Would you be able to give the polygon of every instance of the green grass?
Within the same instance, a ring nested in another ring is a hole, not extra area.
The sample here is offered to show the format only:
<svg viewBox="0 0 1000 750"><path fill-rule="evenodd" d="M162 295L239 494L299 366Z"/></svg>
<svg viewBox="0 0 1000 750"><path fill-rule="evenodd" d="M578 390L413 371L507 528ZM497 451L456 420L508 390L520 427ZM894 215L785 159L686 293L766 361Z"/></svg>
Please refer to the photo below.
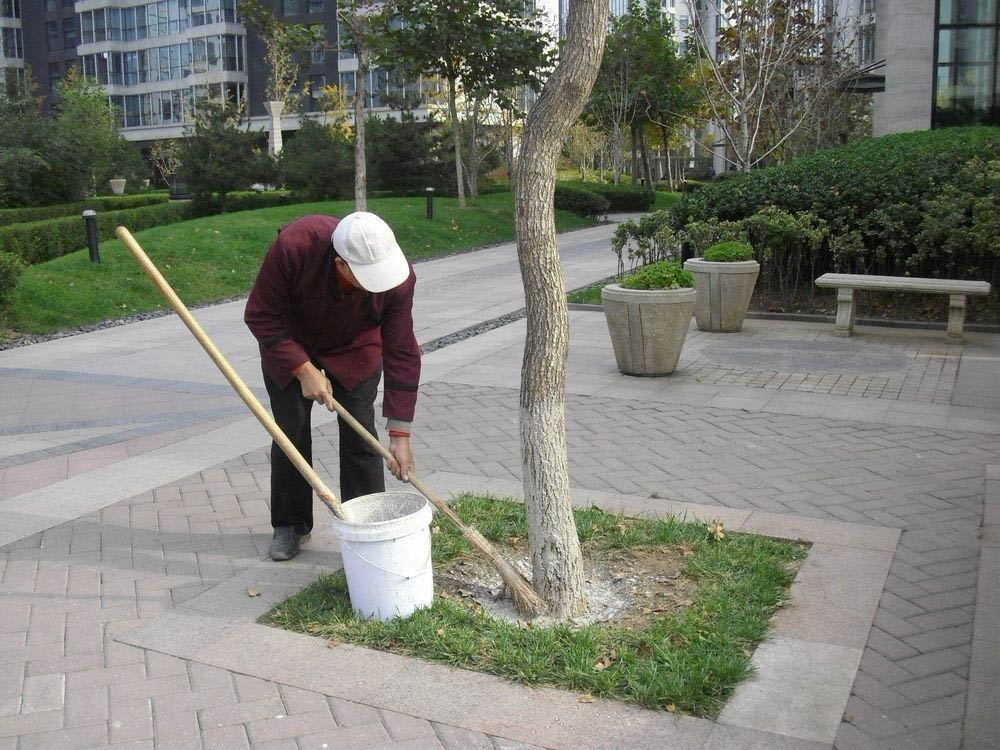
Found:
<svg viewBox="0 0 1000 750"><path fill-rule="evenodd" d="M221 215L187 221L139 232L135 237L188 306L245 295L249 291L264 256L279 227L298 216L314 213L345 215L353 210L353 200L297 204ZM6 327L22 333L46 333L165 307L165 302L119 240L110 240L100 244L101 264L91 264L86 249L28 268L20 278ZM513 194L504 192L470 199L470 209L458 209L456 199L436 198L434 221L426 220L424 197L369 199L369 210L381 215L395 230L401 247L412 261L514 240ZM593 221L565 212L556 212L557 231L565 231L594 225Z"/></svg>
<svg viewBox="0 0 1000 750"><path fill-rule="evenodd" d="M678 547L686 551L687 574L698 582L690 608L659 618L643 629L593 625L575 630L563 625L521 627L469 608L449 598L436 596L432 607L391 622L358 619L352 613L343 572L321 577L317 582L272 609L260 621L271 625L493 674L524 683L557 685L575 691L704 716L715 716L738 683L750 675L752 650L766 635L773 612L785 602L797 563L807 552L804 544L734 533L715 540L705 524L666 520L633 520L592 508L575 511L579 536L586 550L607 550L634 547ZM523 506L513 501L467 495L457 499L453 506L460 516L494 542L527 535ZM438 566L471 550L455 526L443 523L432 537L434 562Z"/></svg>
<svg viewBox="0 0 1000 750"><path fill-rule="evenodd" d="M567 299L569 303L588 304L602 305L601 291L604 286L610 283L615 283L614 277L609 277L593 284L568 292Z"/></svg>
<svg viewBox="0 0 1000 750"><path fill-rule="evenodd" d="M658 191L655 192L655 199L650 211L656 211L663 210L672 206L678 202L683 197L681 193L676 192Z"/></svg>

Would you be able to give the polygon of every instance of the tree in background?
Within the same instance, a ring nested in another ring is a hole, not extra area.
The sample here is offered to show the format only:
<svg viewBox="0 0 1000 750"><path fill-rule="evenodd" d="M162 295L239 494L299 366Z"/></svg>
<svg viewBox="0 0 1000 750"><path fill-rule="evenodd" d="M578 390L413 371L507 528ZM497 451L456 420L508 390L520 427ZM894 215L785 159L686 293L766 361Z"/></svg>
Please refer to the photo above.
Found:
<svg viewBox="0 0 1000 750"><path fill-rule="evenodd" d="M632 0L626 13L613 20L599 74L586 109L585 121L611 134L612 158L616 184L622 171L625 133L631 133L632 183L637 183L641 168L649 187L653 182L646 131L653 125L660 130L661 141L669 140L668 133L695 110L701 98L697 83L692 80L693 60L679 53L670 16L663 13L659 3L642 3Z"/></svg>
<svg viewBox="0 0 1000 750"><path fill-rule="evenodd" d="M257 134L249 131L244 108L208 99L196 101L194 120L180 146L178 175L186 184L198 203L210 203L213 194L218 194L224 211L227 193L248 188L266 174L271 158L257 146Z"/></svg>
<svg viewBox="0 0 1000 750"><path fill-rule="evenodd" d="M395 11L398 23L394 23L385 37L384 57L409 77L434 76L447 80L449 118L454 146L457 194L461 208L466 206L462 167L462 153L457 104L459 80L467 94L474 92L501 92L517 85L536 84L548 59L550 42L539 12L529 8L520 0L496 0L488 4L476 0L397 0Z"/></svg>
<svg viewBox="0 0 1000 750"><path fill-rule="evenodd" d="M557 252L553 201L558 157L567 133L582 111L600 67L605 42L609 5L607 0L569 0L567 38L560 51L559 62L527 117L519 158L515 198L518 253L526 300L527 326L520 390L520 436L525 502L535 590L550 604L554 617L567 618L586 610L584 570L570 498L565 420L565 386L568 349L568 310L560 260Z"/></svg>
<svg viewBox="0 0 1000 750"><path fill-rule="evenodd" d="M705 149L720 156L737 170L746 171L779 152L814 115L820 116L835 87L842 79L850 58L838 50L851 44L828 18L817 17L813 0L705 0L711 12L705 17L719 16L719 24L694 24L694 47L698 56L701 83L709 110L714 137L725 149L715 149L713 144L704 144Z"/></svg>
<svg viewBox="0 0 1000 750"><path fill-rule="evenodd" d="M587 166L592 166L596 154L603 145L604 135L601 131L586 124L583 120L579 120L571 127L564 146L567 157L580 169L580 179L587 180Z"/></svg>
<svg viewBox="0 0 1000 750"><path fill-rule="evenodd" d="M320 200L328 198L342 198L350 193L353 173L353 160L350 140L340 128L323 124L312 118L303 118L301 127L285 145L278 159L278 168L283 184L307 200Z"/></svg>
<svg viewBox="0 0 1000 750"><path fill-rule="evenodd" d="M357 66L353 108L354 122L355 211L367 211L367 172L365 126L365 107L367 96L367 82L373 59L384 40L389 21L394 12L394 2L381 0L349 0L342 3L338 2L338 18L343 24L349 38L339 40L340 47L352 50L357 58Z"/></svg>
<svg viewBox="0 0 1000 750"><path fill-rule="evenodd" d="M271 155L277 155L282 150L281 121L284 112L296 110L298 97L292 96L305 69L309 64L311 51L325 48L325 38L321 37L316 27L300 24L285 23L275 17L272 11L257 0L240 0L239 12L255 30L264 44L268 72L265 84L265 106L272 118L271 135L269 147Z"/></svg>
<svg viewBox="0 0 1000 750"><path fill-rule="evenodd" d="M58 84L56 117L49 118L42 115L41 101L31 80L11 97L0 98L0 198L4 205L41 205L79 200L87 194L107 189L107 179L122 177L136 184L148 174L137 148L121 136L116 127L121 115L112 107L103 88L74 69Z"/></svg>

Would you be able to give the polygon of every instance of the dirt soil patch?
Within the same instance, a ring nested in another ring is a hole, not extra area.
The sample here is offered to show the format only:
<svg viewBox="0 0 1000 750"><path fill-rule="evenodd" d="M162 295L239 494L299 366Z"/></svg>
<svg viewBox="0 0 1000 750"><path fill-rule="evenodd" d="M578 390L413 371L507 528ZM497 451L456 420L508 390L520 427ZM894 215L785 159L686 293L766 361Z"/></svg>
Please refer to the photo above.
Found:
<svg viewBox="0 0 1000 750"><path fill-rule="evenodd" d="M682 543L677 545L639 546L622 549L602 550L583 548L588 612L570 621L571 627L581 627L595 623L610 624L629 629L643 629L657 619L671 615L690 606L698 583L687 575L685 558L693 554L693 544ZM482 554L475 552L452 560L434 572L435 586L439 594L473 609L481 609L494 616L518 622L520 617L503 588L499 574ZM530 579L531 565L526 542L520 540L513 545L498 546L498 552ZM545 625L548 617L534 620L537 625Z"/></svg>

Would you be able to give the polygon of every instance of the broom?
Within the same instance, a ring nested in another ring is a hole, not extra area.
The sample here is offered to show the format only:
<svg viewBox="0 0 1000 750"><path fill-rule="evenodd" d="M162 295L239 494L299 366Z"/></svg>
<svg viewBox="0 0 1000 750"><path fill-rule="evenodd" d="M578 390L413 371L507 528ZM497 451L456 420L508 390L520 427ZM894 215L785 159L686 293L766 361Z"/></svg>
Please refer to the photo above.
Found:
<svg viewBox="0 0 1000 750"><path fill-rule="evenodd" d="M249 388L232 367L127 229L120 225L115 232L148 276L173 308L244 402L316 492L321 501L338 518L350 522L350 514L295 447ZM513 598L517 609L524 614L537 615L547 610L547 605L521 573L502 557L481 533L465 524L451 508L418 478L410 474L409 481L420 493L455 524L470 543L485 555L498 572ZM393 458L387 449L345 410L343 406L331 398L332 404L338 415L386 459Z"/></svg>

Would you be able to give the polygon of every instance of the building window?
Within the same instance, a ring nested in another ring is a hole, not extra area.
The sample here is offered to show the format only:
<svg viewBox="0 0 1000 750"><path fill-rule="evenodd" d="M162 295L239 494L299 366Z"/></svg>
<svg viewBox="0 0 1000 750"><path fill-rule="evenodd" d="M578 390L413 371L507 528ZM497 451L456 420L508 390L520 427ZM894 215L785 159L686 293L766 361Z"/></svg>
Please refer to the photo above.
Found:
<svg viewBox="0 0 1000 750"><path fill-rule="evenodd" d="M4 27L0 36L0 57L23 58L23 47L22 30L19 28Z"/></svg>
<svg viewBox="0 0 1000 750"><path fill-rule="evenodd" d="M53 62L48 64L48 72L50 92L55 92L58 84L61 79L60 63L56 62Z"/></svg>
<svg viewBox="0 0 1000 750"><path fill-rule="evenodd" d="M325 0L308 0L308 13L313 14L319 14L325 11Z"/></svg>
<svg viewBox="0 0 1000 750"><path fill-rule="evenodd" d="M1000 3L968 0L939 0L935 59L936 65L933 125L938 126L973 124L1000 125L1000 88L997 49L998 36L1000 32Z"/></svg>
<svg viewBox="0 0 1000 750"><path fill-rule="evenodd" d="M13 18L21 18L21 13L20 0L0 0L0 17Z"/></svg>
<svg viewBox="0 0 1000 750"><path fill-rule="evenodd" d="M57 21L48 21L46 24L47 46L49 52L54 52L60 50L60 41L61 41L59 25Z"/></svg>
<svg viewBox="0 0 1000 750"><path fill-rule="evenodd" d="M53 13L58 11L60 7L60 3L59 0L46 0L46 13Z"/></svg>
<svg viewBox="0 0 1000 750"><path fill-rule="evenodd" d="M298 0L282 0L282 12L283 16L293 16L298 14Z"/></svg>
<svg viewBox="0 0 1000 750"><path fill-rule="evenodd" d="M75 18L70 17L62 19L63 47L67 50L72 50L76 48L77 44L77 28Z"/></svg>
<svg viewBox="0 0 1000 750"><path fill-rule="evenodd" d="M72 9L74 6L75 0L62 0L62 5L63 9Z"/></svg>
<svg viewBox="0 0 1000 750"><path fill-rule="evenodd" d="M875 56L875 46L876 30L874 25L867 25L859 28L858 41L858 58L860 63L865 64L874 62Z"/></svg>
<svg viewBox="0 0 1000 750"><path fill-rule="evenodd" d="M339 59L354 59L355 55L353 51L350 47L350 40L349 29L342 21L338 21L338 37Z"/></svg>
<svg viewBox="0 0 1000 750"><path fill-rule="evenodd" d="M326 35L325 30L325 25L321 23L310 25L310 29L318 41L310 52L311 63L318 64L325 62Z"/></svg>

